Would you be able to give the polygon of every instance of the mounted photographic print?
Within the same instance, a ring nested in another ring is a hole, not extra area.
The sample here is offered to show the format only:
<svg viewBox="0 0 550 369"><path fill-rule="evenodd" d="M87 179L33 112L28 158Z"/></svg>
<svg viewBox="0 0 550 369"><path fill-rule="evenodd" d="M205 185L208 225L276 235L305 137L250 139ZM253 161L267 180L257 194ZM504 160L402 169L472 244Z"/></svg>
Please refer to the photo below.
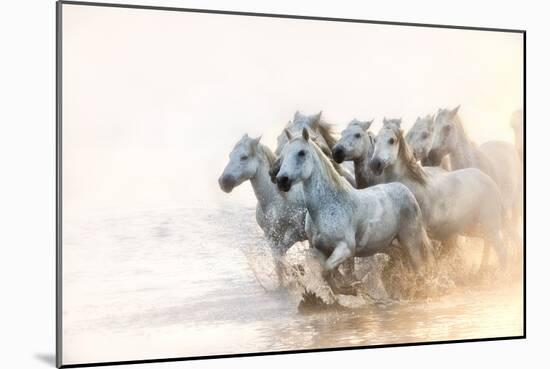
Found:
<svg viewBox="0 0 550 369"><path fill-rule="evenodd" d="M57 365L63 367L257 355L525 337L524 150L525 31L140 6L61 1L57 3L57 157L58 161L57 256Z"/></svg>

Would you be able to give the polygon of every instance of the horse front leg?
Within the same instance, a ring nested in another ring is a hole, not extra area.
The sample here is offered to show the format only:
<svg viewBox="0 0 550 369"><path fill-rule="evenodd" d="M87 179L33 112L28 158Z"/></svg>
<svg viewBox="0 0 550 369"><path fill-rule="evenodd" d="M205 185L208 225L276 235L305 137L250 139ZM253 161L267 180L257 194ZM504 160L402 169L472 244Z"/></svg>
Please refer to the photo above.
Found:
<svg viewBox="0 0 550 369"><path fill-rule="evenodd" d="M505 270L507 267L507 253L504 241L500 231L498 229L489 231L484 239L483 253L479 271L480 273L487 269L489 262L490 252L491 248L494 249L498 257L501 269Z"/></svg>
<svg viewBox="0 0 550 369"><path fill-rule="evenodd" d="M280 240L277 245L273 250L274 254L273 255L275 262L275 267L278 281L280 287L284 286L285 278L289 276L290 272L289 272L287 263L285 261L285 256L287 251L299 241L298 233L293 229L288 229Z"/></svg>
<svg viewBox="0 0 550 369"><path fill-rule="evenodd" d="M338 267L343 264L349 269L351 267L350 263L353 262L354 250L346 242L340 241L329 257L327 259L324 264L324 275L327 281L335 293L356 295L356 291L354 287L345 281L345 278L340 278L343 276L338 272ZM340 280L344 279L344 281Z"/></svg>

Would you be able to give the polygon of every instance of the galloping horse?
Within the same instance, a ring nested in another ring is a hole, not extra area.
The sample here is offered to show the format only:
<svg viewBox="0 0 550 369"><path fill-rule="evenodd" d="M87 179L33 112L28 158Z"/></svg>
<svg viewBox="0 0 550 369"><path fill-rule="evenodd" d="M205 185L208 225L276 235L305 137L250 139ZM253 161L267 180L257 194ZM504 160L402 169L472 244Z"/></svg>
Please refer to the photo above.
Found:
<svg viewBox="0 0 550 369"><path fill-rule="evenodd" d="M452 248L457 235L481 236L484 240L484 252L481 267L487 265L490 245L494 248L502 265L506 264L506 254L501 235L502 202L499 189L492 179L478 169L470 168L449 172L437 167L421 167L415 159L400 129L401 120L384 120L384 124L377 135L374 153L370 163L373 172L383 177L384 183L399 182L411 190L419 204L429 236L444 243L446 248Z"/></svg>
<svg viewBox="0 0 550 369"><path fill-rule="evenodd" d="M369 167L369 162L374 150L374 135L368 130L373 121L359 121L354 118L341 133L341 137L332 150L332 156L336 163L341 163L345 161L353 161L356 184L358 189L366 188L380 183L379 177L375 176Z"/></svg>
<svg viewBox="0 0 550 369"><path fill-rule="evenodd" d="M412 193L403 185L399 183L379 185L360 190L355 189L338 174L319 146L311 140L307 129L303 129L301 136L294 137L289 131L285 130L289 143L282 149L280 156L281 164L276 177L277 186L281 191L288 192L301 182L307 210L306 221L306 232L311 244L319 253L325 276L334 289L333 277L339 265L355 256L364 257L388 250L394 239L398 239L415 271L420 272L425 265L430 265L433 261L432 247L423 225L421 211Z"/></svg>
<svg viewBox="0 0 550 369"><path fill-rule="evenodd" d="M502 141L489 141L478 147L468 137L458 113L460 105L451 110L445 109L439 109L434 125L434 138L428 159L432 165L438 165L442 157L448 154L450 157L452 169L477 168L490 176L497 184L502 195L505 214L505 220L509 223L516 222L520 219L521 213L522 186L521 163L513 145ZM506 227L509 236L514 243L518 244L517 235L509 227Z"/></svg>
<svg viewBox="0 0 550 369"><path fill-rule="evenodd" d="M250 180L258 202L256 209L256 219L270 245L276 261L278 278L280 282L282 269L281 259L288 249L297 242L306 240L305 223L306 209L302 194L298 189L282 194L271 181L269 174L269 169L275 160L275 156L268 147L260 143L260 138L251 138L245 134L237 143L229 156L230 160L219 179L220 188L228 193L245 181Z"/></svg>

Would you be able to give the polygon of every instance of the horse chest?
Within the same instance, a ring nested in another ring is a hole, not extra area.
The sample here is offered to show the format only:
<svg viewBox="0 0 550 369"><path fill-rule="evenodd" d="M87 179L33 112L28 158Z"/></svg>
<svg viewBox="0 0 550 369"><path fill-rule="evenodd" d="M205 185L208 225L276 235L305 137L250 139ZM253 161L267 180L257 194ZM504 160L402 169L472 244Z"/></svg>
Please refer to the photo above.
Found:
<svg viewBox="0 0 550 369"><path fill-rule="evenodd" d="M310 211L309 215L311 219L309 223L310 227L311 240L313 247L324 253L330 253L338 242L347 238L346 230L350 229L351 219L335 209L329 207L322 212L318 213L313 213Z"/></svg>

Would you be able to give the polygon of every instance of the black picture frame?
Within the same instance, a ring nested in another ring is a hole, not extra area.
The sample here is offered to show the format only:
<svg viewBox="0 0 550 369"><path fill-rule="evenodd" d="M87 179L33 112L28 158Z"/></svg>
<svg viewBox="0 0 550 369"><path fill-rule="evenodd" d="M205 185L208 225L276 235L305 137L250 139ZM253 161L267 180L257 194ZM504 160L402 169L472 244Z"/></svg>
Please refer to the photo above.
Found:
<svg viewBox="0 0 550 369"><path fill-rule="evenodd" d="M62 107L63 97L62 84L63 72L62 53L63 49L62 14L63 5L71 5L149 10L161 11L216 14L249 17L274 18L292 19L314 21L359 23L368 24L466 30L517 33L523 35L523 128L525 133L527 112L526 87L527 66L526 51L526 30L435 24L338 18L284 14L277 14L185 8L144 5L58 0L56 4L56 367L61 368L72 368L113 365L120 365L182 361L260 356L354 350L395 347L417 346L460 343L526 339L527 312L526 289L526 243L527 239L526 228L526 171L527 153L525 148L523 155L523 176L524 186L523 199L524 203L523 216L523 334L515 336L478 338L468 339L399 343L375 345L292 350L199 356L163 358L146 360L133 360L110 362L97 362L77 364L62 365L62 333L63 329L62 320L62 231L62 206L63 202L62 191L62 175L63 171L62 162L63 155L62 148L63 139L62 130L63 126ZM527 145L526 137L524 133L523 140L524 149Z"/></svg>

